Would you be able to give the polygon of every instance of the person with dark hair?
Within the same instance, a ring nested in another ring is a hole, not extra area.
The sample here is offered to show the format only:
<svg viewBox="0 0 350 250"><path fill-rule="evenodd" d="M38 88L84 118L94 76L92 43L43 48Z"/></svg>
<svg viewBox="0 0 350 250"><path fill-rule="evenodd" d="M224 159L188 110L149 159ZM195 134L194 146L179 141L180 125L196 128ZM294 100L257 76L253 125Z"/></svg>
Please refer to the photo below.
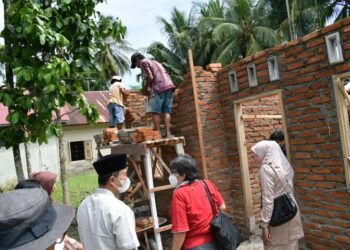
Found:
<svg viewBox="0 0 350 250"><path fill-rule="evenodd" d="M32 250L54 250L57 245L64 237L65 233L68 229L73 219L73 209L67 205L53 204L50 201L47 192L40 188L28 188L24 189L18 189L0 194L0 249Z"/></svg>
<svg viewBox="0 0 350 250"><path fill-rule="evenodd" d="M94 250L98 249L109 250L128 250L137 248L139 244L136 232L135 216L131 209L123 202L117 198L119 194L127 191L130 186L130 181L127 175L126 155L121 155L113 154L101 158L97 161L92 163L98 175L98 179L99 187L96 192L83 200L78 209L77 213L78 229L80 237L84 246L84 250Z"/></svg>
<svg viewBox="0 0 350 250"><path fill-rule="evenodd" d="M153 115L154 130L160 130L160 114L164 114L165 120L166 137L173 137L170 131L170 124L172 109L173 95L173 91L175 87L169 75L163 66L157 61L146 58L140 53L134 53L131 57L131 63L132 61L131 69L136 67L140 68L146 81L146 83L143 88L143 93L148 93L148 88L152 88L151 89L149 104L150 111Z"/></svg>
<svg viewBox="0 0 350 250"><path fill-rule="evenodd" d="M111 80L111 86L109 87L109 91L108 95L109 97L107 106L109 111L109 120L110 128L114 128L117 123L117 125L118 130L121 130L125 119L124 108L125 108L124 104L124 100L128 94L124 87L122 83L122 78L119 76L113 76Z"/></svg>
<svg viewBox="0 0 350 250"><path fill-rule="evenodd" d="M18 183L15 187L15 189L23 189L36 188L40 188L42 187L40 183L36 180L28 179L24 179L26 180L23 180L19 182Z"/></svg>
<svg viewBox="0 0 350 250"><path fill-rule="evenodd" d="M284 134L282 130L275 130L270 136L269 140L275 141L276 142L280 145L281 149L285 156L287 156L285 144L285 139Z"/></svg>
<svg viewBox="0 0 350 250"><path fill-rule="evenodd" d="M171 163L173 173L169 177L169 182L176 187L172 197L170 209L170 214L172 225L173 241L172 246L172 250L188 249L195 250L215 250L219 248L214 241L214 236L211 227L211 222L213 218L213 214L211 205L208 199L206 190L204 184L208 187L210 193L213 201L216 207L216 213L218 213L219 209L226 209L225 203L221 195L215 185L208 180L203 180L199 177L196 162L191 156L186 154L176 157Z"/></svg>

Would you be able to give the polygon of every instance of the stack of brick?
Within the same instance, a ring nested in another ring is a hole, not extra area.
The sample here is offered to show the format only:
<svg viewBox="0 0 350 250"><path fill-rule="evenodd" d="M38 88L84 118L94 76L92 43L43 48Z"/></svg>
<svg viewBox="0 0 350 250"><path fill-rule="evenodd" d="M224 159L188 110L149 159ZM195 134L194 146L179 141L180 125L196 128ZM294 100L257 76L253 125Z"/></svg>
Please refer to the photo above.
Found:
<svg viewBox="0 0 350 250"><path fill-rule="evenodd" d="M117 132L118 134L118 129L116 128L107 128L103 130L103 142L106 143L112 142L114 141L118 141Z"/></svg>
<svg viewBox="0 0 350 250"><path fill-rule="evenodd" d="M133 141L137 143L139 143L145 141L156 140L161 139L161 135L159 130L153 130L152 128L148 127L139 127L141 128L137 128L136 131L133 136Z"/></svg>
<svg viewBox="0 0 350 250"><path fill-rule="evenodd" d="M147 125L146 116L146 97L141 94L140 92L132 91L131 91L125 101L125 105L127 109L125 117L125 124L127 128L129 128L139 126L145 126Z"/></svg>

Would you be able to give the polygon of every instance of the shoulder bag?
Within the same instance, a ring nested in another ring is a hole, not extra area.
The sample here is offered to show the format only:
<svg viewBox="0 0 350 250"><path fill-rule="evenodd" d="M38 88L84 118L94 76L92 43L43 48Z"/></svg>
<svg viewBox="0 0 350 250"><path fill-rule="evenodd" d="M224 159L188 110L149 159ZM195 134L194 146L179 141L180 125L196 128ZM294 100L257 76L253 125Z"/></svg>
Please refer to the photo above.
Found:
<svg viewBox="0 0 350 250"><path fill-rule="evenodd" d="M221 212L220 208L218 208L220 214L216 214L215 206L207 185L202 179L201 181L206 191L209 202L211 205L213 216L211 223L211 228L214 234L215 241L217 245L221 247L221 249L226 250L235 250L240 242L240 234L237 228L232 224L227 216Z"/></svg>
<svg viewBox="0 0 350 250"><path fill-rule="evenodd" d="M291 196L287 191L282 181L277 174L277 173L271 164L268 165L272 168L272 169L280 182L282 183L285 193L280 196L279 196L274 199L274 203L272 215L269 224L272 228L273 227L279 226L289 221L294 218L298 211L297 206L294 200Z"/></svg>

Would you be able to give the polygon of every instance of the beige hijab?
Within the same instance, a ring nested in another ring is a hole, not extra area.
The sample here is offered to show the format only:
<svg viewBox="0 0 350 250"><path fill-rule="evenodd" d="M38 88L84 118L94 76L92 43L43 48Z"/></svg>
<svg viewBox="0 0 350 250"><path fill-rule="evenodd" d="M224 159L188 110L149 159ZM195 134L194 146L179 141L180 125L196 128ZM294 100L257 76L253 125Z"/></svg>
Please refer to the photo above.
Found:
<svg viewBox="0 0 350 250"><path fill-rule="evenodd" d="M281 168L285 175L289 176L293 176L294 174L293 170L291 166L280 147L275 141L271 141L263 140L254 145L251 149L256 155L262 158L261 166L270 164L270 162L273 166L277 166Z"/></svg>

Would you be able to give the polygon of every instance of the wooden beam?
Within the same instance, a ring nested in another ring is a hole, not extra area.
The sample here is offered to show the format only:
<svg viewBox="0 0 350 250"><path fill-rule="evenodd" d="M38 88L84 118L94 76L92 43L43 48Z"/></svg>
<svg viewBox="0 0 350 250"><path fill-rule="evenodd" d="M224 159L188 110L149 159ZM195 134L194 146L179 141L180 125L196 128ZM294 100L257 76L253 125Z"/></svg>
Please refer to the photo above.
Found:
<svg viewBox="0 0 350 250"><path fill-rule="evenodd" d="M149 192L155 192L167 190L175 188L175 186L171 185L165 185L163 186L155 187L149 190Z"/></svg>
<svg viewBox="0 0 350 250"><path fill-rule="evenodd" d="M249 171L248 156L245 143L245 133L243 120L241 119L242 115L242 103L234 103L234 114L235 118L236 132L238 143L238 147L240 163L241 176L243 192L244 200L246 221L247 225L250 225L250 221L254 214L253 207L253 203L251 187L250 176Z"/></svg>
<svg viewBox="0 0 350 250"><path fill-rule="evenodd" d="M155 148L152 148L152 152L158 161L165 170L166 170L170 175L171 171L163 160L156 151Z"/></svg>
<svg viewBox="0 0 350 250"><path fill-rule="evenodd" d="M137 175L139 180L141 183L143 187L145 196L148 200L150 198L149 195L147 187L142 176L142 174L138 167L136 162L135 161L132 157L132 156L129 155L127 158L129 163L130 163Z"/></svg>
<svg viewBox="0 0 350 250"><path fill-rule="evenodd" d="M168 224L170 225L163 226L155 230L155 231L159 233L162 232L167 231L172 229L172 224Z"/></svg>
<svg viewBox="0 0 350 250"><path fill-rule="evenodd" d="M346 92L341 80L339 79L336 80L337 84L337 85L341 93L347 101L348 103L349 106L350 104L350 97L348 93Z"/></svg>
<svg viewBox="0 0 350 250"><path fill-rule="evenodd" d="M205 151L203 139L202 125L201 120L200 111L198 101L197 85L194 67L192 51L190 48L188 51L188 55L190 68L191 78L193 90L194 100L195 106L196 120L199 139L199 143L203 173L203 177L207 179L208 177L207 169L207 165Z"/></svg>
<svg viewBox="0 0 350 250"><path fill-rule="evenodd" d="M282 115L244 115L244 113L241 117L243 118L241 119L282 119Z"/></svg>

